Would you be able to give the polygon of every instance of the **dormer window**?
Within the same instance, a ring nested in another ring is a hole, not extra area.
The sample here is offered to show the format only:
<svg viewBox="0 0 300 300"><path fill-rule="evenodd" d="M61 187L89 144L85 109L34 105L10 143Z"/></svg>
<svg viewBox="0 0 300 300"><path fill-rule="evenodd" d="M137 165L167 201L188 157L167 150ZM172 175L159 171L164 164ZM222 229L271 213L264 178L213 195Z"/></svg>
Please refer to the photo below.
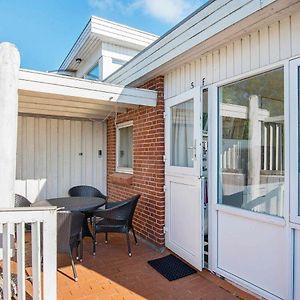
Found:
<svg viewBox="0 0 300 300"><path fill-rule="evenodd" d="M94 67L93 66L90 70L84 77L85 79L90 80L99 80L100 75L100 71L99 64L97 61L97 63Z"/></svg>

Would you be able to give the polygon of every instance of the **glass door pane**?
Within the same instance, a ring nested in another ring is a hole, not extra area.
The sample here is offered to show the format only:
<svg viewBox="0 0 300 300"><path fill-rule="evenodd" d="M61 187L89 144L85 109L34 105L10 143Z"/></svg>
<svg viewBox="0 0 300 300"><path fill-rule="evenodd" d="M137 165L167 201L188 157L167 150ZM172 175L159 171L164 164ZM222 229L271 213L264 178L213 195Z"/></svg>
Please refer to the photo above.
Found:
<svg viewBox="0 0 300 300"><path fill-rule="evenodd" d="M192 98L191 100L181 103L171 107L171 166L186 167L193 168L193 158L195 154L194 139L194 101Z"/></svg>
<svg viewBox="0 0 300 300"><path fill-rule="evenodd" d="M219 185L219 203L257 212L278 216L283 216L284 197L283 199L285 171L284 158L284 77L283 68L280 68L223 86L219 88L219 166L220 170Z"/></svg>

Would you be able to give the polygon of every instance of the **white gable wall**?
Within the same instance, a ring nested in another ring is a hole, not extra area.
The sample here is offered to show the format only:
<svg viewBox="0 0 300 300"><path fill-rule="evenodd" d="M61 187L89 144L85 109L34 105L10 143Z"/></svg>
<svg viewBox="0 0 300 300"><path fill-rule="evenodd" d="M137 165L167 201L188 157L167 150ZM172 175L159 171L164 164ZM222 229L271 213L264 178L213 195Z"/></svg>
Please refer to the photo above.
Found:
<svg viewBox="0 0 300 300"><path fill-rule="evenodd" d="M294 56L300 55L300 11L274 23L254 31L251 33L229 42L225 44L221 47L205 54L196 59L175 68L165 75L165 98L167 99L180 94L190 89L192 81L195 86L201 86L204 78L204 84L207 85L262 67L285 59Z"/></svg>

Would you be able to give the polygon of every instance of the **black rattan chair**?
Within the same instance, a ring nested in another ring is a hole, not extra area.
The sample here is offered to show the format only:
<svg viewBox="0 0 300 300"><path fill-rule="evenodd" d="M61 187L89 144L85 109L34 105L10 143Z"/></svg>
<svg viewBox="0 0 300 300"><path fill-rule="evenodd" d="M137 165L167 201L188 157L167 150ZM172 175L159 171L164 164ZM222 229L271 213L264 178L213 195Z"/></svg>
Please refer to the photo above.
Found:
<svg viewBox="0 0 300 300"><path fill-rule="evenodd" d="M107 196L106 196L100 192L97 188L91 186L85 185L81 185L79 186L75 186L71 188L68 192L69 196L74 197L98 197L107 200Z"/></svg>
<svg viewBox="0 0 300 300"><path fill-rule="evenodd" d="M71 188L68 192L69 196L74 197L98 197L104 199L105 199L105 208L108 198L108 197L103 194L96 188L91 186L85 185L78 185L80 186L75 186ZM93 216L94 215L90 212L86 212L85 215L87 220L91 220L91 219Z"/></svg>
<svg viewBox="0 0 300 300"><path fill-rule="evenodd" d="M15 194L15 201L14 206L17 207L29 207L31 206L31 202L25 197L21 195L17 194ZM28 231L32 230L31 229L31 225L27 223L25 225L25 229Z"/></svg>
<svg viewBox="0 0 300 300"><path fill-rule="evenodd" d="M77 282L78 278L72 254L72 250L76 247L76 257L82 259L83 248L82 237L82 225L84 218L84 214L79 212L61 211L57 211L57 252L69 255L71 259L72 268L74 276L74 280ZM78 247L80 247L80 255L78 252Z"/></svg>
<svg viewBox="0 0 300 300"><path fill-rule="evenodd" d="M17 207L30 207L31 203L28 199L23 196L19 195L20 194L15 194L15 202L14 206Z"/></svg>
<svg viewBox="0 0 300 300"><path fill-rule="evenodd" d="M113 202L108 202L105 209L99 209L94 211L93 224L93 233L94 237L93 250L93 256L96 252L96 234L101 232L105 232L105 241L107 244L108 238L108 232L126 233L128 250L128 255L131 256L131 249L129 235L129 231L132 230L135 242L137 245L137 240L135 234L134 228L132 222L133 217L136 206L139 199L141 195L136 195L123 201ZM97 221L97 217L103 218Z"/></svg>

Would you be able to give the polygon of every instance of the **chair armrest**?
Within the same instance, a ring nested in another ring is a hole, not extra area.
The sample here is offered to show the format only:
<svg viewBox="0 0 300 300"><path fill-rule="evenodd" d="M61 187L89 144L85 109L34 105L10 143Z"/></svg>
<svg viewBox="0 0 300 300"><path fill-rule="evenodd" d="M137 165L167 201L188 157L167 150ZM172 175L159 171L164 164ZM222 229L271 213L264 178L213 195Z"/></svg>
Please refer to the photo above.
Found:
<svg viewBox="0 0 300 300"><path fill-rule="evenodd" d="M109 201L111 202L107 202L105 208L108 209L113 208L120 205L120 200L119 202L117 201L112 202L114 201Z"/></svg>
<svg viewBox="0 0 300 300"><path fill-rule="evenodd" d="M99 209L93 212L93 216L95 217L99 217L107 219L116 220L126 220L127 218L127 214L125 213L124 215L124 209L126 212L128 204L127 200L126 202L123 201L121 202L113 202L113 207L105 209Z"/></svg>

